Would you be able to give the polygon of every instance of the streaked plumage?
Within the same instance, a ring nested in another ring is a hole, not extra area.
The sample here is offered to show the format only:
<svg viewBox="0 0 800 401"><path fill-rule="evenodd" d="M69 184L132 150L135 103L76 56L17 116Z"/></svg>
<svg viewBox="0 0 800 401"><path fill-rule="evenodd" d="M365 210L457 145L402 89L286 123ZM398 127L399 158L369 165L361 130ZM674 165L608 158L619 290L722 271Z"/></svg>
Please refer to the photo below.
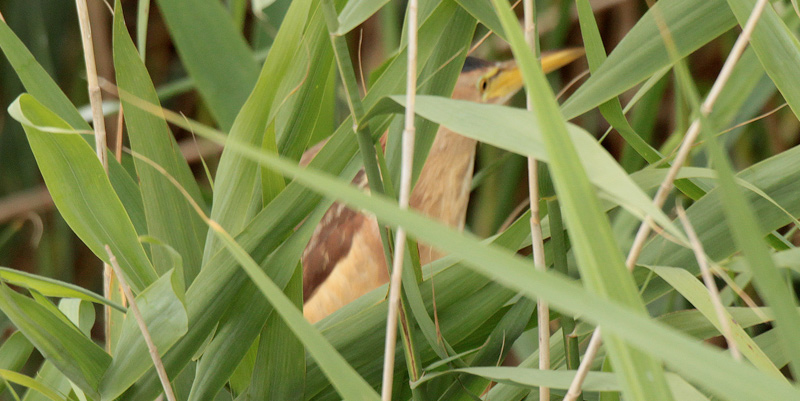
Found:
<svg viewBox="0 0 800 401"><path fill-rule="evenodd" d="M389 275L375 218L355 212L339 203L334 203L322 218L303 254L304 280L304 315L310 322L316 322L355 299L387 282ZM476 141L457 134L444 127L440 127L418 181L413 190L410 201L411 207L436 220L459 229L464 227L473 171ZM487 103L504 103L522 87L522 81L514 61L496 63L468 57L454 91L452 98ZM582 50L568 49L543 57L543 66L546 71L555 69L572 61L582 54ZM441 257L442 253L424 244L419 244L421 264L426 264ZM300 164L307 164L323 145L319 144L306 152ZM367 188L366 177L362 169L352 183L361 188Z"/></svg>

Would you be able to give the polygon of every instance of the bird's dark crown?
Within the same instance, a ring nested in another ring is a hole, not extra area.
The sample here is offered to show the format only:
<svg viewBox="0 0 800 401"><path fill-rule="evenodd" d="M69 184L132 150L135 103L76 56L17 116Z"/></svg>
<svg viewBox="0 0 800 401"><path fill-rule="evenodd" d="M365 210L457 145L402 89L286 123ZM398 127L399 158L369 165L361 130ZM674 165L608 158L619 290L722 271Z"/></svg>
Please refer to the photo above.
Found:
<svg viewBox="0 0 800 401"><path fill-rule="evenodd" d="M464 65L462 68L462 73L472 71L477 69L484 68L491 66L493 63L485 60L474 57L466 57Z"/></svg>

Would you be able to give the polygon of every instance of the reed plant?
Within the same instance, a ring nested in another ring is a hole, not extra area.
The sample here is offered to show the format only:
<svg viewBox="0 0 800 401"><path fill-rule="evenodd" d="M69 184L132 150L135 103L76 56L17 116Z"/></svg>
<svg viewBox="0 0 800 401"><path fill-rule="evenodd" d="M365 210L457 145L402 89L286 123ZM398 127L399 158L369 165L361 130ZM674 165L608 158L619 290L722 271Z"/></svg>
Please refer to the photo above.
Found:
<svg viewBox="0 0 800 401"><path fill-rule="evenodd" d="M799 400L800 320L794 286L800 263L797 228L800 214L800 12L795 1L717 0L603 1L542 0L520 6L501 0L272 0L156 0L77 3L0 1L0 47L8 65L0 72L7 109L0 138L0 217L0 310L5 331L0 348L0 400L380 400L449 400ZM394 269L402 268L400 341L385 354L389 286L378 288L314 325L302 318L302 254L318 223L334 200L375 216L387 228L386 254L399 253ZM467 229L461 233L402 206L403 184L418 176L439 125L481 142ZM526 95L505 106L471 103L449 99L464 60L472 52L494 58L514 57L522 70ZM545 77L537 60L540 49L583 46L587 60L561 76ZM540 195L532 196L543 243L534 245L537 267L530 255L532 225L526 173L532 170ZM411 254L417 240L448 254L424 267ZM326 137L328 141L306 169L298 165L304 151ZM365 194L349 182L365 166L373 191ZM536 301L550 306L550 319L537 320ZM528 41L518 16L526 6ZM57 57L65 44L79 50ZM414 145L400 139L415 131ZM77 19L52 17L77 11ZM25 239L41 238L34 248ZM385 150L378 142L388 132Z"/></svg>

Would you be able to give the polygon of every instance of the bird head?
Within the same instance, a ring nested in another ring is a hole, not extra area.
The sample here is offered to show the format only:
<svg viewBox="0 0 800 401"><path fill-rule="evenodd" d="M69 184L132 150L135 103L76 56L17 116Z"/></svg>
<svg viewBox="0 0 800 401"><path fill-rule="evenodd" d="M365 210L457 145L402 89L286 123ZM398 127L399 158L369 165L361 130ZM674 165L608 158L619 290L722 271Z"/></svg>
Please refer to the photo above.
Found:
<svg viewBox="0 0 800 401"><path fill-rule="evenodd" d="M492 62L468 56L456 85L453 98L485 103L500 104L505 103L523 87L523 81L521 73L514 59L500 62ZM541 59L542 67L545 73L553 71L575 60L584 54L583 49L577 48L567 49L543 53Z"/></svg>

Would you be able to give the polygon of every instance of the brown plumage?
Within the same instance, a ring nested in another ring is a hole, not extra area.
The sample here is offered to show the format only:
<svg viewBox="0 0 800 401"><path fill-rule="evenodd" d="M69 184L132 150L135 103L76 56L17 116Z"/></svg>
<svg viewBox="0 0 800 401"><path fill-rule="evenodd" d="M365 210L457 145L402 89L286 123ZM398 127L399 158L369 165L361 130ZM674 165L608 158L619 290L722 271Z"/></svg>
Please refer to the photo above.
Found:
<svg viewBox="0 0 800 401"><path fill-rule="evenodd" d="M389 275L375 218L354 211L337 202L330 207L315 230L303 255L304 316L313 324L355 299L387 282ZM454 228L463 229L472 179L476 141L457 134L444 127L440 127L410 199L410 206L424 214ZM521 77L513 61L497 63L468 58L456 84L452 98L487 103L504 103L522 87ZM546 71L555 69L581 56L583 50L569 49L543 57L543 66ZM421 263L426 264L443 256L440 251L420 243L419 248ZM308 150L301 161L302 166L307 164L325 142ZM362 169L352 182L364 190L367 186L366 177Z"/></svg>

